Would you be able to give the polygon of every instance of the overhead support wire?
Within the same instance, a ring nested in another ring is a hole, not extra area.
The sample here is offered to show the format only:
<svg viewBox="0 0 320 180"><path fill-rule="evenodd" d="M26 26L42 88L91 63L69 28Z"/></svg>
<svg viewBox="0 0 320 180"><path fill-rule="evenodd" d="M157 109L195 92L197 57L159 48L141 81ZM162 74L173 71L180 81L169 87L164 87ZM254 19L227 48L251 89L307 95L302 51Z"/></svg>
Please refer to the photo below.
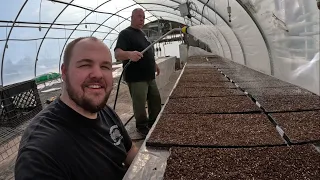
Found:
<svg viewBox="0 0 320 180"><path fill-rule="evenodd" d="M49 25L53 24L51 25L62 26L75 26L80 24L78 23L58 23L54 22L54 23L47 22L43 22L39 23L40 22L23 21L16 21L15 24L25 24L34 25L32 24L37 25L39 24L44 25ZM82 24L95 25L99 25L112 29L112 27L102 24L98 23L80 23ZM11 23L11 24L15 22L11 21L8 21L0 20L0 23Z"/></svg>
<svg viewBox="0 0 320 180"><path fill-rule="evenodd" d="M10 41L35 41L44 39L57 40L61 40L61 39L65 40L67 38L63 37L47 37L43 38L44 37L40 38L36 38L20 39L12 38L14 39L8 39ZM6 41L7 39L0 39L0 42ZM107 39L105 40L110 40L111 42L111 39ZM69 38L72 39L77 39L75 38Z"/></svg>
<svg viewBox="0 0 320 180"><path fill-rule="evenodd" d="M50 27L52 28L43 26L40 28L44 29L51 28L49 29L62 30L75 30L70 28L66 28L60 27L62 28L56 27ZM15 25L15 28L34 28L38 29L38 27L36 26L29 26L19 25ZM92 32L92 31L84 29L76 29L76 31L91 32ZM0 28L4 27L7 28L12 26L6 25L7 26L0 25ZM102 33L107 33L104 31L97 31L95 32ZM111 33L113 34L117 34L120 32L116 30L114 30L118 33Z"/></svg>

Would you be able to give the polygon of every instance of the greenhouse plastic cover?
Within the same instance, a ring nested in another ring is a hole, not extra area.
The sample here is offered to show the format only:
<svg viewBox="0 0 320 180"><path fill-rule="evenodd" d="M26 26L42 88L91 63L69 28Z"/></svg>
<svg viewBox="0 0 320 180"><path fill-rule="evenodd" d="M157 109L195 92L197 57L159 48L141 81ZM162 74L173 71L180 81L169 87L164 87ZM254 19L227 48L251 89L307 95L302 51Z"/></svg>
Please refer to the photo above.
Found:
<svg viewBox="0 0 320 180"><path fill-rule="evenodd" d="M2 0L0 8L0 22L1 84L3 86L31 79L45 73L54 72L60 72L62 57L66 45L77 37L94 36L100 39L112 50L115 46L119 32L130 25L130 18L132 10L136 8L141 8L145 10L146 18L145 23L151 22L162 19L178 22L189 26L188 33L210 46L211 54L197 47L189 47L188 56L201 55L218 55L283 80L305 88L319 95L320 93L319 86L320 82L319 75L320 64L319 59L319 32L319 10L316 4L316 0L188 0L192 3L191 10L192 18L188 19L180 16L179 5L186 2L186 0L40 0ZM165 170L166 162L169 152L164 150L149 150L143 145L124 179L142 179L148 177L152 179L161 179ZM162 51L155 55L158 57L170 55L179 57L179 42L161 43ZM228 4L231 8L231 18L229 23ZM157 171L152 170L157 167Z"/></svg>
<svg viewBox="0 0 320 180"><path fill-rule="evenodd" d="M6 85L31 79L44 73L60 71L61 61L65 45L77 37L86 36L94 36L102 40L112 49L114 48L119 32L130 25L130 18L132 10L136 8L143 8L146 13L146 23L162 19L183 23L191 27L187 31L196 38L209 45L213 53L267 74L272 75L280 79L298 85L319 95L319 10L314 0L192 0L191 12L192 16L191 20L180 16L179 5L187 0L120 0L95 0L15 0L13 1L2 1L0 8L0 23L1 75L1 85ZM162 44L162 51L156 57L167 55L179 56L178 49L179 42L168 44ZM231 21L229 23L228 2L231 8Z"/></svg>

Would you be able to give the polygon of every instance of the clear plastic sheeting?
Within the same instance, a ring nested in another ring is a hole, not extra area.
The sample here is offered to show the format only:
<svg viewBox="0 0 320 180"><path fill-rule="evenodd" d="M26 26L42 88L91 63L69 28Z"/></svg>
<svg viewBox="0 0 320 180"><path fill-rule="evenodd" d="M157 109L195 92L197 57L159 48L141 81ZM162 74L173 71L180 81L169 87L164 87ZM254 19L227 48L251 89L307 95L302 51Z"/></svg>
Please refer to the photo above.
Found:
<svg viewBox="0 0 320 180"><path fill-rule="evenodd" d="M94 1L78 0L16 0L15 2L9 1L3 1L0 10L0 45L2 57L1 75L2 85L6 85L30 79L42 74L53 71L59 73L59 67L66 44L78 37L85 36L96 36L108 45L112 50L120 31L129 26L131 13L134 8L141 8L145 10L146 18L146 23L163 19L177 22L191 26L195 26L196 32L195 36L209 45L213 53L247 66L254 69L305 88L319 94L319 70L320 66L317 59L319 51L319 11L315 0L214 0L210 1L204 0L191 0L190 12L191 18L180 16L179 5L188 1L184 0L121 0L121 4L115 0L98 0ZM29 65L23 70L13 69L22 62ZM158 52L157 57L174 53L165 53L162 47L162 52ZM230 14L227 7L231 9Z"/></svg>
<svg viewBox="0 0 320 180"><path fill-rule="evenodd" d="M319 65L319 53L317 53L313 59L310 62L306 61L303 63L299 64L298 68L292 71L289 81L299 85L300 86L305 87L311 91L317 93L317 90L319 90Z"/></svg>
<svg viewBox="0 0 320 180"><path fill-rule="evenodd" d="M320 50L319 43L320 39L319 34L319 11L317 8L315 0L308 1L302 0L281 0L277 1L273 0L250 0L251 4L254 9L254 15L264 30L270 44L273 60L273 66L274 76L282 80L289 82L307 89L319 95L320 94L319 89L319 54Z"/></svg>
<svg viewBox="0 0 320 180"><path fill-rule="evenodd" d="M236 0L231 1L221 0L216 0L214 1L209 1L208 6L215 7L215 11L221 15L225 21L224 22L221 18L217 18L217 22L216 27L223 26L227 23L232 30L235 34L241 43L243 50L245 60L244 65L265 73L270 74L271 72L270 65L270 61L267 48L264 40L258 28L255 23L247 13L242 7ZM227 9L228 1L231 8L231 22L229 22L229 15ZM208 11L215 15L211 17L213 21L216 13L210 9Z"/></svg>

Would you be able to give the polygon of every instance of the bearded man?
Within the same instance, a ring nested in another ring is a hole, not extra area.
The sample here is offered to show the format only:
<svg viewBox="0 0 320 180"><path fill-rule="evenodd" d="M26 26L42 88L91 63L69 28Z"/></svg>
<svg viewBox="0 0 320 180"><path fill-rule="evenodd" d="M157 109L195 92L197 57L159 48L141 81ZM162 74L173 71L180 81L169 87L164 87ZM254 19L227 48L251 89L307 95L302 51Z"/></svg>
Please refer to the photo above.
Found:
<svg viewBox="0 0 320 180"><path fill-rule="evenodd" d="M106 105L113 86L112 67L112 60L109 48L102 42L96 38L90 37L76 39L69 43L65 50L63 62L61 69L63 81L63 88L61 96L58 98L45 109L35 116L25 131L21 140L15 168L15 180L35 180L39 179L52 180L60 180L70 179L83 180L93 179L97 180L114 179L122 179L128 167L137 153L137 149L131 140L121 121L114 111Z"/></svg>

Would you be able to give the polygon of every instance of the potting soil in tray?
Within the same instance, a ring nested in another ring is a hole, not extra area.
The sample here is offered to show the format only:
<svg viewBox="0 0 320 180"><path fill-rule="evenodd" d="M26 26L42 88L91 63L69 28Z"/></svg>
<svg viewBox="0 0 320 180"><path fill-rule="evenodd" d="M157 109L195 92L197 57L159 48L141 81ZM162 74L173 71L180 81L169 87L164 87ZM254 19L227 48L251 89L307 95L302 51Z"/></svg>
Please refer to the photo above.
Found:
<svg viewBox="0 0 320 180"><path fill-rule="evenodd" d="M320 156L313 146L292 146L257 148L230 148L226 149L214 148L171 148L171 154L168 159L164 177L165 180L180 179L196 179L200 180L207 179L235 179L239 180L256 179L266 180L273 179L320 179Z"/></svg>
<svg viewBox="0 0 320 180"><path fill-rule="evenodd" d="M306 142L319 141L320 143L320 111L303 111L305 112L301 112L279 113L274 113L269 115L280 125L280 126L284 131L289 138L291 143L301 143Z"/></svg>
<svg viewBox="0 0 320 180"><path fill-rule="evenodd" d="M280 136L275 127L264 114L214 114L210 115L180 114L163 114L159 120L155 128L147 142L148 146L166 147L178 145L183 146L225 147L232 147L239 146L237 147L280 145L284 145L285 143Z"/></svg>
<svg viewBox="0 0 320 180"><path fill-rule="evenodd" d="M192 98L186 98L170 99L164 109L163 113L172 114L179 113L177 114L182 114L189 113L187 114L200 113L230 113L257 112L261 112L261 109L249 98L245 96L231 96L227 97L214 97Z"/></svg>
<svg viewBox="0 0 320 180"><path fill-rule="evenodd" d="M251 95L254 96L286 96L303 95L314 95L313 93L309 91L299 87L279 87L275 88L259 88L249 89L245 90Z"/></svg>
<svg viewBox="0 0 320 180"><path fill-rule="evenodd" d="M256 96L255 99L261 106L267 112L286 112L292 111L313 110L319 110L320 108L320 97L316 95L312 95L308 96Z"/></svg>
<svg viewBox="0 0 320 180"><path fill-rule="evenodd" d="M263 88L270 87L268 88L277 87L287 87L291 86L294 87L294 85L285 82L280 80L274 80L270 81L264 81L248 82L243 82L237 83L238 86L243 89L258 88Z"/></svg>
<svg viewBox="0 0 320 180"><path fill-rule="evenodd" d="M193 97L207 97L226 96L233 96L246 95L241 90L237 89L219 88L198 87L187 87L181 88L177 87L173 92L170 97L173 98Z"/></svg>
<svg viewBox="0 0 320 180"><path fill-rule="evenodd" d="M196 75L188 74L186 75L182 75L180 78L179 82L210 82L221 81L225 82L230 80L221 74L214 75L206 74L198 74Z"/></svg>
<svg viewBox="0 0 320 180"><path fill-rule="evenodd" d="M234 84L230 82L216 81L214 82L191 82L193 83L187 82L178 82L177 86L175 87L178 88L183 88L187 87L196 88L206 87L213 88L222 88L220 87L227 88L237 88Z"/></svg>

